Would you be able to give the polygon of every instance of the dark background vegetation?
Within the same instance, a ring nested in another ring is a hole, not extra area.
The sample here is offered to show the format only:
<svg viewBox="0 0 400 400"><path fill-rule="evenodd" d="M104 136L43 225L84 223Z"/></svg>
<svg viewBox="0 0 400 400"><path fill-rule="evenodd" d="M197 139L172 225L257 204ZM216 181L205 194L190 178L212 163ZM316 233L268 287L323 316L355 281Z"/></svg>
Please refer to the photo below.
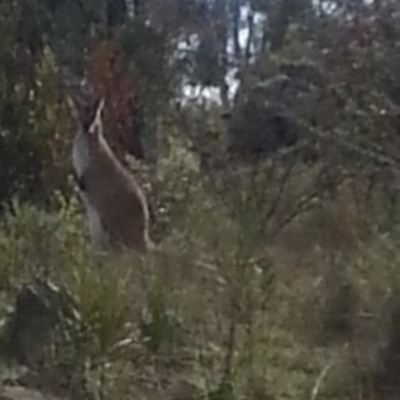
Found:
<svg viewBox="0 0 400 400"><path fill-rule="evenodd" d="M18 386L69 399L256 399L398 399L400 395L399 233L400 3L392 0L0 0L0 305L1 337L0 388L9 391ZM92 255L80 203L71 176L70 148L74 130L66 103L73 81L84 79L91 88L93 98L106 98L105 134L117 157L131 170L146 189L152 213L152 235L162 251L142 258L132 255L101 259Z"/></svg>

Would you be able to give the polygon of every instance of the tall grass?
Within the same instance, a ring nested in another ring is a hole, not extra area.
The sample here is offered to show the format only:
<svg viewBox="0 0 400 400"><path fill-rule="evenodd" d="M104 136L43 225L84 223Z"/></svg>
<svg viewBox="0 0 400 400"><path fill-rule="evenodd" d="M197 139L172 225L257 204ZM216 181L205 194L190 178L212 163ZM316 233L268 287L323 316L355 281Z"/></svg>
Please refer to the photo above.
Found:
<svg viewBox="0 0 400 400"><path fill-rule="evenodd" d="M34 286L39 282L51 282L61 291L73 312L58 322L42 364L29 366L32 382L43 390L78 398L123 398L269 399L372 399L379 394L394 395L397 389L393 373L397 365L391 353L397 352L396 328L399 285L398 281L397 230L379 236L373 228L373 215L355 213L351 191L343 185L336 197L321 196L289 222L282 225L286 212L296 209L296 195L312 188L310 176L288 180L284 200L275 205L283 176L269 170L255 177L243 170L210 182L195 168L175 159L166 162L156 184L164 205L161 252L143 257L132 254L102 257L92 254L78 202L55 196L53 209L46 211L15 201L3 217L0 232L0 313L5 327L9 317L6 310L24 285Z"/></svg>

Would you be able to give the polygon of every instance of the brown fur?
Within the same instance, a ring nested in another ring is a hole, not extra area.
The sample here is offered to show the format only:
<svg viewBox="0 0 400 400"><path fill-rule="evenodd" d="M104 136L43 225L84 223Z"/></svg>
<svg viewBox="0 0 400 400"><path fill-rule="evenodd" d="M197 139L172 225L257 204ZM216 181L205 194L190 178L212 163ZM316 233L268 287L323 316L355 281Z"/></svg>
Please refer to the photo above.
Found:
<svg viewBox="0 0 400 400"><path fill-rule="evenodd" d="M92 122L87 129L83 128L76 136L74 146L85 148L80 153L86 159L80 164L85 166L79 171L75 168L78 178L82 181L86 207L91 207L96 210L101 222L102 229L108 240L107 245L114 247L123 247L132 248L141 252L154 248L149 236L149 214L147 202L144 193L134 178L117 159L108 145L102 133L101 112L101 103Z"/></svg>

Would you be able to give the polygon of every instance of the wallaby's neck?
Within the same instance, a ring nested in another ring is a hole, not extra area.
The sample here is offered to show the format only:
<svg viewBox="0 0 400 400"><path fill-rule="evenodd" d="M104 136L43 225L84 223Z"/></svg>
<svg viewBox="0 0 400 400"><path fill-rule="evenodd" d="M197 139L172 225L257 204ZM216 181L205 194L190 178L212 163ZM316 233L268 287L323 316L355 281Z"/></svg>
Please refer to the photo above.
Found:
<svg viewBox="0 0 400 400"><path fill-rule="evenodd" d="M117 158L103 135L99 135L95 143L90 143L85 133L81 132L74 137L73 156L73 162L78 174L83 174L86 169L94 163L100 163L107 160L109 164L113 164L119 167L123 167L122 163Z"/></svg>
<svg viewBox="0 0 400 400"><path fill-rule="evenodd" d="M88 142L87 137L81 132L75 135L73 144L73 148L72 157L73 165L78 176L82 176L88 167L89 165L90 159Z"/></svg>

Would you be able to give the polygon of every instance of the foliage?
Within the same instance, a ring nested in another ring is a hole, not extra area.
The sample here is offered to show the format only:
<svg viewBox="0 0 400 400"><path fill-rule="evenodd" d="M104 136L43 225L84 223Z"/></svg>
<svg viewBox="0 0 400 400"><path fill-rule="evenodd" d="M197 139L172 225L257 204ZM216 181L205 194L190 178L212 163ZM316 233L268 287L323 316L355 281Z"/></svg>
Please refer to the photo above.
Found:
<svg viewBox="0 0 400 400"><path fill-rule="evenodd" d="M59 289L74 312L55 325L40 362L28 366L24 384L70 398L217 399L352 399L397 398L399 291L397 246L399 203L398 177L399 62L398 53L400 8L396 1L190 0L64 1L14 0L0 3L0 327L3 333L22 288L47 282ZM126 150L143 159L146 165L130 163L134 174L148 191L153 213L152 234L158 243L158 251L142 257L134 254L95 255L88 240L83 211L69 174L72 131L65 101L68 94L62 79L65 69L88 83L94 98L106 97L105 134L119 159L126 163ZM243 143L266 145L268 139L275 143L264 152L244 154ZM232 124L240 117L240 124L237 154L232 151ZM282 120L289 121L296 135L283 145ZM276 77L283 91L264 94Z"/></svg>

